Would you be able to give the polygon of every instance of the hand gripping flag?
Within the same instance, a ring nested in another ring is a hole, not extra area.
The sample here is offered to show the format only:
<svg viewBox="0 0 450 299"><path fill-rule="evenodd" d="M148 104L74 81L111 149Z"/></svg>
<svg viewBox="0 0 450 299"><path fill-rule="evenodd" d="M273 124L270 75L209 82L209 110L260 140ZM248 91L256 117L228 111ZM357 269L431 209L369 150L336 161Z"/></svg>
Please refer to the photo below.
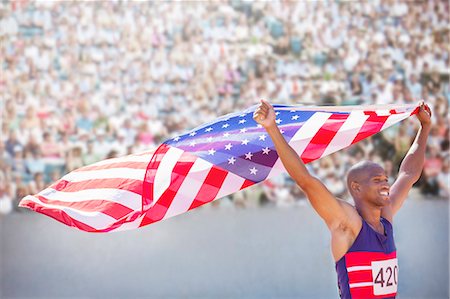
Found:
<svg viewBox="0 0 450 299"><path fill-rule="evenodd" d="M256 105L243 112L230 114L167 141L154 150L128 156L106 160L80 168L64 176L44 190L35 195L23 198L19 205L49 216L67 225L89 232L104 232L134 229L177 215L275 176L285 171L272 142L265 130L252 119ZM417 113L418 107L413 105L355 106L323 107L274 105L277 123L284 137L305 163L310 162L335 152L383 130Z"/></svg>

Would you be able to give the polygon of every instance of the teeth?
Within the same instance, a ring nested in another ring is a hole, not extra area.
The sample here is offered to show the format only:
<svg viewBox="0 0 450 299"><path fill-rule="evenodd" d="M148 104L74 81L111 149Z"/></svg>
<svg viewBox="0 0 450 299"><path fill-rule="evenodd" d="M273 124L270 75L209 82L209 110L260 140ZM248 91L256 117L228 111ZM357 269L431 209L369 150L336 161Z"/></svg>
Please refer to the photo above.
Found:
<svg viewBox="0 0 450 299"><path fill-rule="evenodd" d="M389 192L385 191L384 192L380 192L380 194L384 196L388 196L389 194Z"/></svg>

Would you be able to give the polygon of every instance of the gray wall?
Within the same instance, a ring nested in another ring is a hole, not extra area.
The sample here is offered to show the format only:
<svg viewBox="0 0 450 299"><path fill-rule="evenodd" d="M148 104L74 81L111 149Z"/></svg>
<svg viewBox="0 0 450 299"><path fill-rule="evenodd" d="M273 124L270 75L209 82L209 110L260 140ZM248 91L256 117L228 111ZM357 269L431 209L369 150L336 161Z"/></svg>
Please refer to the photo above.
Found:
<svg viewBox="0 0 450 299"><path fill-rule="evenodd" d="M66 227L51 219L34 213L14 214L1 219L0 274L1 298L316 298L337 298L336 276L329 246L329 234L325 226L309 206L290 208L238 209L205 207L180 216L133 231L108 234L88 234ZM399 298L449 298L449 213L448 201L410 199L397 217L394 225L400 265L400 275Z"/></svg>

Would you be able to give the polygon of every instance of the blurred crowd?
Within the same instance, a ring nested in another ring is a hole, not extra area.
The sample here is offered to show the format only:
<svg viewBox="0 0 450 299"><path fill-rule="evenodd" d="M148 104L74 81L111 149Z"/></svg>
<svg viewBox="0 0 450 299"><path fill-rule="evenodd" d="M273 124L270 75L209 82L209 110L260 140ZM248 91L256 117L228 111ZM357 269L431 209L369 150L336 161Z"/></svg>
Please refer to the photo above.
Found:
<svg viewBox="0 0 450 299"><path fill-rule="evenodd" d="M37 192L69 171L100 160L150 149L170 137L230 112L238 111L256 103L259 98L265 98L275 103L327 105L351 105L413 103L424 98L433 110L433 123L423 175L417 185L422 194L449 198L449 53L449 2L435 0L415 2L396 1L333 2L311 1L254 2L233 0L226 2L140 2L116 1L78 2L77 1L0 1L1 78L0 214L11 212L23 196ZM308 165L311 171L323 180L336 196L347 198L344 176L349 166L362 159L372 159L384 165L392 180L417 131L418 121L412 118L393 129ZM292 205L304 202L302 193L288 177L284 176L235 195L228 200L238 206L263 205Z"/></svg>

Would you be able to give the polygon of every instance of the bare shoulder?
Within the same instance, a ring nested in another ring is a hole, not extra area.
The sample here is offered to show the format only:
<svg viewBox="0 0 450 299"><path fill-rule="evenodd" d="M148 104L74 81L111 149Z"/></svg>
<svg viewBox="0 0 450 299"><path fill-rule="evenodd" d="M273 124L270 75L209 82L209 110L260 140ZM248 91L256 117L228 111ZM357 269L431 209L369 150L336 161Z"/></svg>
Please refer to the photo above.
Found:
<svg viewBox="0 0 450 299"><path fill-rule="evenodd" d="M332 230L331 231L331 244L333 256L336 262L340 260L345 254L353 244L357 237L362 227L362 219L357 212L354 206L347 202L341 199L337 199L339 204L346 215L345 221L341 222L339 226Z"/></svg>

